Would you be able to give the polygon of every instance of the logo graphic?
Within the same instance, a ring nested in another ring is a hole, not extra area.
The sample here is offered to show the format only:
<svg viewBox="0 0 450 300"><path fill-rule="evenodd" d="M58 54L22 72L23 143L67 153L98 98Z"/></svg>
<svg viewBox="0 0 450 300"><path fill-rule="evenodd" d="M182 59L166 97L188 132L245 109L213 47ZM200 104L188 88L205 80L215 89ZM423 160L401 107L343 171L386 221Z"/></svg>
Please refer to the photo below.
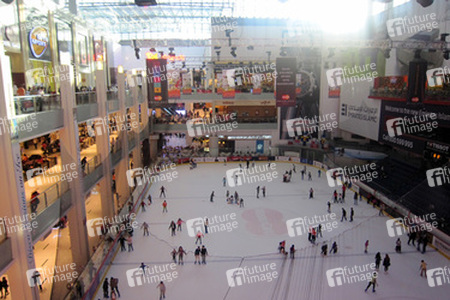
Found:
<svg viewBox="0 0 450 300"><path fill-rule="evenodd" d="M48 47L49 42L48 33L47 29L46 29L42 27L36 27L31 30L29 35L29 39L30 49L32 53L32 54L35 58L39 58L43 56L45 53Z"/></svg>
<svg viewBox="0 0 450 300"><path fill-rule="evenodd" d="M204 220L201 218L193 218L195 219L190 219L186 221L186 223L188 234L191 237L195 237L198 231L202 232L203 233L204 224Z"/></svg>
<svg viewBox="0 0 450 300"><path fill-rule="evenodd" d="M26 171L26 178L27 176L29 186L32 187L41 186L43 183L41 178L36 176L38 176L44 174L43 168L38 167L38 168L31 169Z"/></svg>
<svg viewBox="0 0 450 300"><path fill-rule="evenodd" d="M342 286L345 282L344 269L342 268L334 268L336 269L331 269L326 271L326 275L329 287Z"/></svg>
<svg viewBox="0 0 450 300"><path fill-rule="evenodd" d="M448 178L446 173L445 175L445 171L444 168L434 168L436 169L431 169L426 171L427 180L430 187L440 186L447 182L448 182Z"/></svg>
<svg viewBox="0 0 450 300"><path fill-rule="evenodd" d="M42 268L37 268L33 269L30 269L26 271L26 276L28 280L27 280L30 287L34 287L41 284L42 281L39 275L41 275L43 272Z"/></svg>
<svg viewBox="0 0 450 300"><path fill-rule="evenodd" d="M203 135L202 130L203 125L204 127L204 122L202 118L197 118L189 120L186 122L188 133L188 135L192 137L198 136L202 136Z"/></svg>
<svg viewBox="0 0 450 300"><path fill-rule="evenodd" d="M331 69L326 71L326 73L328 84L331 88L332 87L342 86L343 82L343 80L342 80L344 72L342 68L334 68L336 69Z"/></svg>
<svg viewBox="0 0 450 300"><path fill-rule="evenodd" d="M341 168L334 168L336 169L331 169L326 171L327 180L330 187L341 186L344 174L344 170ZM338 180L338 177L341 176L341 180Z"/></svg>
<svg viewBox="0 0 450 300"><path fill-rule="evenodd" d="M102 234L102 227L104 224L103 219L101 218L95 218L87 221L87 230L88 234L90 237L101 236Z"/></svg>
<svg viewBox="0 0 450 300"><path fill-rule="evenodd" d="M391 37L395 37L404 34L405 29L404 26L404 20L401 18L396 18L388 20L387 21L386 23L387 27L388 35Z"/></svg>
<svg viewBox="0 0 450 300"><path fill-rule="evenodd" d="M403 226L404 224L404 220L401 218L396 218L394 219L393 219L386 221L387 231L388 229L388 235L391 237L402 236L405 231Z"/></svg>
<svg viewBox="0 0 450 300"><path fill-rule="evenodd" d="M395 118L387 121L386 122L386 123L388 134L390 137L401 136L403 133L402 129L404 124L404 120L401 118Z"/></svg>
<svg viewBox="0 0 450 300"><path fill-rule="evenodd" d="M132 287L139 286L143 285L143 270L139 268L135 268L137 269L131 269L126 271L126 275L128 283L129 286Z"/></svg>
<svg viewBox="0 0 450 300"><path fill-rule="evenodd" d="M240 186L244 183L243 182L242 178L244 175L240 168L235 168L226 171L227 182L230 187Z"/></svg>
<svg viewBox="0 0 450 300"><path fill-rule="evenodd" d="M426 72L428 86L432 87L436 87L441 86L444 84L444 69L442 68L433 68L435 69L431 69Z"/></svg>
<svg viewBox="0 0 450 300"><path fill-rule="evenodd" d="M227 281L228 279L228 285L231 287L240 286L244 284L245 282L244 269L242 268L234 268L236 269L231 269L226 271Z"/></svg>
<svg viewBox="0 0 450 300"><path fill-rule="evenodd" d="M304 229L304 225L305 225L302 218L298 218L294 219L291 219L286 221L287 231L288 229L288 234L290 237L294 237L299 236L303 234L302 230L302 226Z"/></svg>
<svg viewBox="0 0 450 300"><path fill-rule="evenodd" d="M130 187L133 187L137 185L140 186L144 184L146 175L143 168L134 168L136 169L131 169L126 171L126 175L128 184Z"/></svg>
<svg viewBox="0 0 450 300"><path fill-rule="evenodd" d="M444 284L446 280L445 279L445 272L443 268L434 268L436 269L431 269L426 271L427 278L428 284L431 287L440 286Z"/></svg>

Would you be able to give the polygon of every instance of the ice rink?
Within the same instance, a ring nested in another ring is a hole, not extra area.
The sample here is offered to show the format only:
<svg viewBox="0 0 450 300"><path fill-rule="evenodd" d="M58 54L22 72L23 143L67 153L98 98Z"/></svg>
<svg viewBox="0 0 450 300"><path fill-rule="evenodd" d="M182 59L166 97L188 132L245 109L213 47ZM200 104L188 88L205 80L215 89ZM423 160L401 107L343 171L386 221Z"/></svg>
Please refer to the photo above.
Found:
<svg viewBox="0 0 450 300"><path fill-rule="evenodd" d="M122 300L159 299L159 293L154 282L140 284L142 277L132 279L133 288L129 286L126 271L138 267L143 262L150 267L172 263L170 252L181 245L188 252L184 265L176 265L177 279L164 280L167 288L166 299L180 300L203 299L217 300L272 299L308 300L389 299L449 299L450 284L430 288L426 278L419 275L419 268L422 258L428 265L428 269L450 266L449 260L429 246L425 255L407 244L407 235L400 236L402 243L402 254L394 251L396 237L389 237L386 224L388 217L378 215L379 211L363 200L354 205L353 191L347 191L345 204L333 204L332 193L336 188L339 192L342 187L331 188L327 183L325 173L318 179L318 169L308 166L306 171L311 171L313 180L301 179L302 164L296 164L296 170L290 183L282 183L282 173L292 168L292 163L275 162L277 177L270 182L266 181L247 183L234 187L223 187L223 178L228 170L238 167L238 163L221 163L199 164L197 169L190 170L187 165L175 167L179 177L169 181L154 183L150 189L154 202L145 212L139 211L137 219L139 226L145 221L150 225L150 236L143 236L143 229L135 229L133 238L134 252L118 252L106 276L119 278L119 288ZM334 287L330 287L327 277L327 270L346 267L363 266L374 262L374 255L379 251L384 259L387 252L391 259L391 266L387 274L380 268L376 293L370 289L365 294L366 280L348 283L346 279L336 279ZM216 227L217 232L206 234L203 242L209 253L206 266L194 264L195 237L189 237L186 222L173 238L168 227L171 221L208 217L210 221L219 218L224 219L227 215L229 220ZM328 214L329 231L324 229L315 246L311 244L304 229L298 227L294 237L289 236L286 221L292 219L327 215L327 201L332 202L331 211L337 215L334 221ZM257 280L251 275L255 282L249 283L247 277L234 279L235 287L230 287L227 278L227 270L246 267L250 271L256 265L261 269ZM278 253L277 247L281 240L286 240L287 251L293 243L297 249L294 260ZM244 208L226 203L225 196L228 189L232 195L236 190L244 200ZM328 253L334 240L338 243L338 252L323 257L319 254L323 241L328 242ZM162 213L162 199L158 197L161 184L167 188L168 213ZM341 208L346 208L348 219L351 206L355 212L354 222L341 221ZM258 185L267 187L267 196L256 199L256 189ZM367 254L363 253L365 240L370 240ZM95 299L103 299L103 294L100 286ZM314 189L314 199L308 199L310 187ZM256 163L257 168L267 167L267 162ZM234 212L235 218L234 228L229 223ZM215 190L214 202L210 202L210 193ZM277 278L272 278L273 271L277 273Z"/></svg>

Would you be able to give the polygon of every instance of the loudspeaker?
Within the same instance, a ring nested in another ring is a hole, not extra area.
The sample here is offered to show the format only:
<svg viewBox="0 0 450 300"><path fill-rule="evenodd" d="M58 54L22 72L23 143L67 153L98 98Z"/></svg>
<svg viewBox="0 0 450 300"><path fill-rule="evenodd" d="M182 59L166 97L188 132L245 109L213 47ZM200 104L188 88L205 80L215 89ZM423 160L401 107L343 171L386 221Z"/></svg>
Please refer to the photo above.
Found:
<svg viewBox="0 0 450 300"><path fill-rule="evenodd" d="M153 6L157 5L157 4L156 0L135 0L135 4L138 6Z"/></svg>
<svg viewBox="0 0 450 300"><path fill-rule="evenodd" d="M427 7L433 4L434 0L417 0L418 3L423 7Z"/></svg>
<svg viewBox="0 0 450 300"><path fill-rule="evenodd" d="M13 0L3 0L1 1L7 4L10 4L15 1Z"/></svg>
<svg viewBox="0 0 450 300"><path fill-rule="evenodd" d="M425 95L426 80L427 62L423 60L413 60L409 65L408 82L407 103L422 103L424 99Z"/></svg>

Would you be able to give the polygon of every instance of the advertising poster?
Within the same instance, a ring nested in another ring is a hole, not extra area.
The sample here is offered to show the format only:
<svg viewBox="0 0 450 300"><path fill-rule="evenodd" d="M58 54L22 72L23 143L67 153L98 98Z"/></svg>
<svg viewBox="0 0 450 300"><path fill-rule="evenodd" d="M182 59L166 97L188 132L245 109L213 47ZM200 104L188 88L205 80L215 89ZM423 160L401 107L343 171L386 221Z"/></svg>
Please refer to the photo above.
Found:
<svg viewBox="0 0 450 300"><path fill-rule="evenodd" d="M276 99L277 107L295 106L296 98L296 68L297 64L295 58L280 57L276 59L276 69L277 73L276 86Z"/></svg>
<svg viewBox="0 0 450 300"><path fill-rule="evenodd" d="M167 70L167 60L163 59L147 59L147 63L148 89L148 103L149 107L152 107L164 104L168 104L168 100L169 98L168 93Z"/></svg>
<svg viewBox="0 0 450 300"><path fill-rule="evenodd" d="M168 90L169 99L180 99L181 93L181 89L182 81L179 70L171 70L169 71L168 72L168 86L169 92Z"/></svg>

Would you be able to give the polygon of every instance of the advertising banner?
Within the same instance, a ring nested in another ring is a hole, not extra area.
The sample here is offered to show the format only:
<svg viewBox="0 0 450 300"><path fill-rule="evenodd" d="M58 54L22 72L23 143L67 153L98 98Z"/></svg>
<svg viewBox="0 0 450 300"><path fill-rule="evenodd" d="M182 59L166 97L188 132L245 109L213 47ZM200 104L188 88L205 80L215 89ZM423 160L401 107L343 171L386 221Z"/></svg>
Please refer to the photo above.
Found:
<svg viewBox="0 0 450 300"><path fill-rule="evenodd" d="M192 73L190 72L185 72L187 73L182 73L182 92L184 95L188 95L192 94Z"/></svg>
<svg viewBox="0 0 450 300"><path fill-rule="evenodd" d="M167 69L167 60L163 59L146 59L147 66L148 86L148 103L149 107L152 107L160 105L167 104L169 97L168 92Z"/></svg>
<svg viewBox="0 0 450 300"><path fill-rule="evenodd" d="M179 70L169 70L171 71L167 71L168 75L168 93L169 99L180 99L181 95L181 89L182 81Z"/></svg>
<svg viewBox="0 0 450 300"><path fill-rule="evenodd" d="M277 74L276 83L276 99L277 107L286 106L295 106L296 98L296 68L297 64L296 62L296 58L290 58L280 57L276 59L276 70Z"/></svg>

